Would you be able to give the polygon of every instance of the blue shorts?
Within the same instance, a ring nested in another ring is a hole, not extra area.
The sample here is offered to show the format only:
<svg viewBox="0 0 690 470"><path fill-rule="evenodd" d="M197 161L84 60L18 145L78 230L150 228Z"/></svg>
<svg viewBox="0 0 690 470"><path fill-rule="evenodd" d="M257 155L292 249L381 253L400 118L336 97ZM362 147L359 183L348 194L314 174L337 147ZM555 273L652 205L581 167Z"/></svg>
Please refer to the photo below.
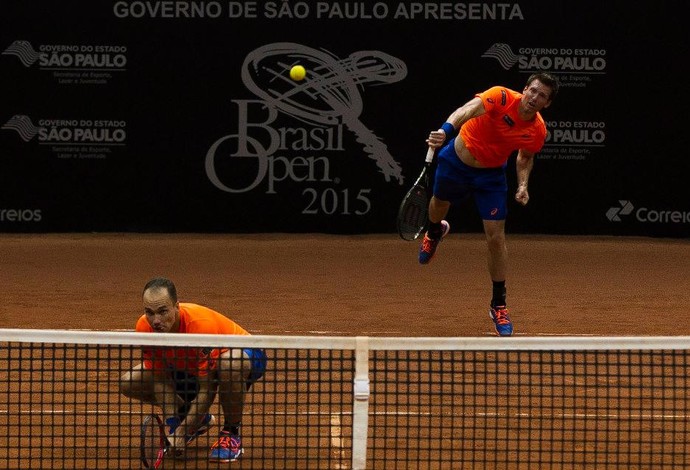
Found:
<svg viewBox="0 0 690 470"><path fill-rule="evenodd" d="M468 166L460 160L455 151L453 139L439 151L434 186L434 196L442 201L458 202L472 195L482 220L505 220L507 213L507 180L504 166L495 168L476 168Z"/></svg>
<svg viewBox="0 0 690 470"><path fill-rule="evenodd" d="M177 371L173 370L171 373L177 394L186 402L192 401L196 398L199 388L198 381L198 377L183 371ZM242 351L249 357L251 364L251 369L245 383L247 390L264 375L267 365L267 358L264 350L257 348L246 348Z"/></svg>
<svg viewBox="0 0 690 470"><path fill-rule="evenodd" d="M247 380L247 389L249 387L263 376L266 370L267 364L267 357L265 352L263 349L255 348L247 348L242 350L249 358L251 362L251 370Z"/></svg>

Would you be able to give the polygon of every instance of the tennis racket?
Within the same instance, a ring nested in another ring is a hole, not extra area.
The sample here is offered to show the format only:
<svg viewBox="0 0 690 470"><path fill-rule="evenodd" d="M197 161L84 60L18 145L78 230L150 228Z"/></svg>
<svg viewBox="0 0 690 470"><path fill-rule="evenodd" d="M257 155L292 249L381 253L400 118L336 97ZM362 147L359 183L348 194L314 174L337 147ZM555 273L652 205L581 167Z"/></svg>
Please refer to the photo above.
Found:
<svg viewBox="0 0 690 470"><path fill-rule="evenodd" d="M430 170L435 150L430 147L427 153L424 166L419 176L411 189L407 192L400 205L397 218L397 226L400 237L404 240L409 241L416 240L423 232L426 226L428 219L428 207L429 201L428 188L430 184Z"/></svg>
<svg viewBox="0 0 690 470"><path fill-rule="evenodd" d="M160 417L156 414L151 414L144 419L141 428L141 458L144 468L149 468L158 469L161 465L167 450L168 443L164 424Z"/></svg>

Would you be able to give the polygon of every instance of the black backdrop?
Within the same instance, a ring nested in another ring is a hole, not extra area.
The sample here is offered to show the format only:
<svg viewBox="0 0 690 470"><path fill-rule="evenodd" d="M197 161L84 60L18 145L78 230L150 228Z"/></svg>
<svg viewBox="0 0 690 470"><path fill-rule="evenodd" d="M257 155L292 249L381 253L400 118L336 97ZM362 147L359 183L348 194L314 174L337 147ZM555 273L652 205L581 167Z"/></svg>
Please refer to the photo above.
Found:
<svg viewBox="0 0 690 470"><path fill-rule="evenodd" d="M196 1L76 1L2 0L0 12L0 232L89 231L300 232L357 233L394 232L397 205L423 164L426 134L474 94L498 83L520 90L530 73L542 69L557 74L563 83L559 97L543 114L551 129L547 145L538 156L530 183L531 202L525 209L510 202L507 230L528 233L643 235L679 237L690 236L690 207L686 126L688 35L678 13L681 2L596 2L577 0L557 2L519 1L494 2ZM481 227L472 203L456 206L450 216L456 230L475 231ZM298 62L309 70L304 82L290 82L286 70ZM515 188L514 161L509 162L511 193Z"/></svg>

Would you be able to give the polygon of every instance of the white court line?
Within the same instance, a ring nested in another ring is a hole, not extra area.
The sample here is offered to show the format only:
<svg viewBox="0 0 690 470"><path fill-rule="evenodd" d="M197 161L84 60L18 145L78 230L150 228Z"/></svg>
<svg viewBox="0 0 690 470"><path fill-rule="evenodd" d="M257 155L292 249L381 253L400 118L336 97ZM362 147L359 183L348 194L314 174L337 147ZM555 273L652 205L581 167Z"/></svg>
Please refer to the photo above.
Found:
<svg viewBox="0 0 690 470"><path fill-rule="evenodd" d="M342 434L341 415L340 413L331 413L330 424L331 447L333 448L335 453L334 457L338 460L343 460L346 454L343 444ZM346 465L344 466L339 463L335 463L334 468L338 470L348 468L350 467Z"/></svg>
<svg viewBox="0 0 690 470"><path fill-rule="evenodd" d="M342 446L341 421L340 414L332 413L330 418L331 440L331 446L339 450Z"/></svg>
<svg viewBox="0 0 690 470"><path fill-rule="evenodd" d="M589 334L583 333L579 334L573 333L528 333L516 332L511 336L536 337L599 337L603 335L597 334ZM485 336L489 336L498 338L498 335L494 332L490 331L484 333Z"/></svg>

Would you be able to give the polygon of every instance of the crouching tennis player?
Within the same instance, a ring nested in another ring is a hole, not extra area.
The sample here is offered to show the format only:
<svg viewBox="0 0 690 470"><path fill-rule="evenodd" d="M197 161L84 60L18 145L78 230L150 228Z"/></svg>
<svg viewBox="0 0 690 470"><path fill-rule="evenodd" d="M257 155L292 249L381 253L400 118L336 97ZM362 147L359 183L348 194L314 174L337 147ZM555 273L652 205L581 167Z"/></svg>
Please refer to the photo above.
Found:
<svg viewBox="0 0 690 470"><path fill-rule="evenodd" d="M212 445L209 460L220 462L236 461L243 452L240 429L243 412L244 395L257 380L263 376L266 368L266 355L263 349L196 348L180 347L148 347L143 349L143 362L121 376L120 390L125 396L158 406L162 409L168 429L170 446L175 455L182 455L187 444L206 432L215 422L215 417L208 412L218 393L224 418L223 427L218 440ZM143 291L144 314L140 317L136 325L136 332L249 335L247 331L227 317L213 310L197 304L178 302L176 288L171 279L155 278L147 283Z"/></svg>

